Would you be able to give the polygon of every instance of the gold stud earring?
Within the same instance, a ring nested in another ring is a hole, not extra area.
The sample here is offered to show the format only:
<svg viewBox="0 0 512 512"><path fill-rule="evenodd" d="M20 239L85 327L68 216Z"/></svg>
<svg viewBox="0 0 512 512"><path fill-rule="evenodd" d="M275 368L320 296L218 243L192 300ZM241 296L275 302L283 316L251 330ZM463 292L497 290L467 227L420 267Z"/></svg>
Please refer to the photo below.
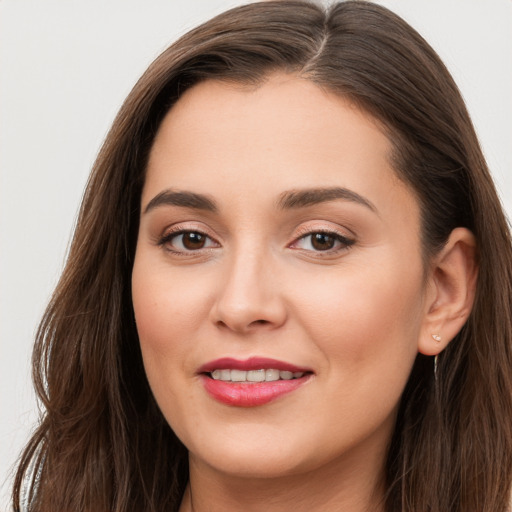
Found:
<svg viewBox="0 0 512 512"><path fill-rule="evenodd" d="M437 342L441 342L442 339L440 335L436 334L433 334L431 335L433 339Z"/></svg>

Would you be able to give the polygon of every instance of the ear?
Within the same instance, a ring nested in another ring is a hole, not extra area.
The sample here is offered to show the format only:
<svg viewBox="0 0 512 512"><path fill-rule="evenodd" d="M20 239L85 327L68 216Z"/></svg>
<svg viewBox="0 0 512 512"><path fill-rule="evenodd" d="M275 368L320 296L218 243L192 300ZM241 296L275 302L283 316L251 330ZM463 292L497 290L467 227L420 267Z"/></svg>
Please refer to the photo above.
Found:
<svg viewBox="0 0 512 512"><path fill-rule="evenodd" d="M445 246L433 260L427 285L426 292L425 314L421 332L418 342L418 349L420 353L431 356L439 354L459 332L468 318L472 308L475 296L478 268L476 258L476 242L473 234L467 228L457 228L452 231Z"/></svg>

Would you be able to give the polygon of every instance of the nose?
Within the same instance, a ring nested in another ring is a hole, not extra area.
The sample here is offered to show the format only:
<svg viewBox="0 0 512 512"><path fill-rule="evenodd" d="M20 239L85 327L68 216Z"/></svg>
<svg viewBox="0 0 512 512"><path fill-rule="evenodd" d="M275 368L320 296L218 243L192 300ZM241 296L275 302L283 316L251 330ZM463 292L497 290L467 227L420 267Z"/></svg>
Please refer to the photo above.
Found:
<svg viewBox="0 0 512 512"><path fill-rule="evenodd" d="M271 258L258 254L251 255L240 253L230 261L226 263L216 299L212 309L212 320L218 327L245 334L264 329L276 329L285 323L287 316L285 302L282 296L282 287L279 281L279 272Z"/></svg>

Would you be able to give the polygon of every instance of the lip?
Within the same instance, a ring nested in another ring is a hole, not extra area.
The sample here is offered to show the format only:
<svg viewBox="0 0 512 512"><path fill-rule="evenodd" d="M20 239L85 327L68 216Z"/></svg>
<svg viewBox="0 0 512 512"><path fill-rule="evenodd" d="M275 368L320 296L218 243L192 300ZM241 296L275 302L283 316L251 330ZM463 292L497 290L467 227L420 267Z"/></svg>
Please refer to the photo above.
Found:
<svg viewBox="0 0 512 512"><path fill-rule="evenodd" d="M261 357L252 357L246 360L242 360L227 357L214 360L203 365L198 370L198 374L209 373L217 369L232 369L250 371L248 370L269 369L276 369L280 371L302 372L307 373L312 373L312 369L305 367L301 367L285 362L269 358Z"/></svg>
<svg viewBox="0 0 512 512"><path fill-rule="evenodd" d="M206 391L214 400L227 405L238 407L254 407L264 405L298 389L310 380L313 372L309 368L301 367L282 361L260 357L252 357L245 360L239 360L232 358L220 358L202 365L198 370L199 377ZM275 369L280 371L301 372L305 373L302 377L289 380L282 380L263 382L230 382L214 379L208 374L216 369L248 370L267 369Z"/></svg>

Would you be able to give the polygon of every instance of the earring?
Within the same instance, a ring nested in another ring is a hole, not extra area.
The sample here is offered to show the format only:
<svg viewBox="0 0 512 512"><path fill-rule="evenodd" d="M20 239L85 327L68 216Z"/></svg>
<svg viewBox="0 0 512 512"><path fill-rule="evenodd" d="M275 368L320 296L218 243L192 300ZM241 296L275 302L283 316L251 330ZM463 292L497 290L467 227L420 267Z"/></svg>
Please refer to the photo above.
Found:
<svg viewBox="0 0 512 512"><path fill-rule="evenodd" d="M442 339L440 335L436 334L433 334L431 335L433 339L437 342L441 342Z"/></svg>

